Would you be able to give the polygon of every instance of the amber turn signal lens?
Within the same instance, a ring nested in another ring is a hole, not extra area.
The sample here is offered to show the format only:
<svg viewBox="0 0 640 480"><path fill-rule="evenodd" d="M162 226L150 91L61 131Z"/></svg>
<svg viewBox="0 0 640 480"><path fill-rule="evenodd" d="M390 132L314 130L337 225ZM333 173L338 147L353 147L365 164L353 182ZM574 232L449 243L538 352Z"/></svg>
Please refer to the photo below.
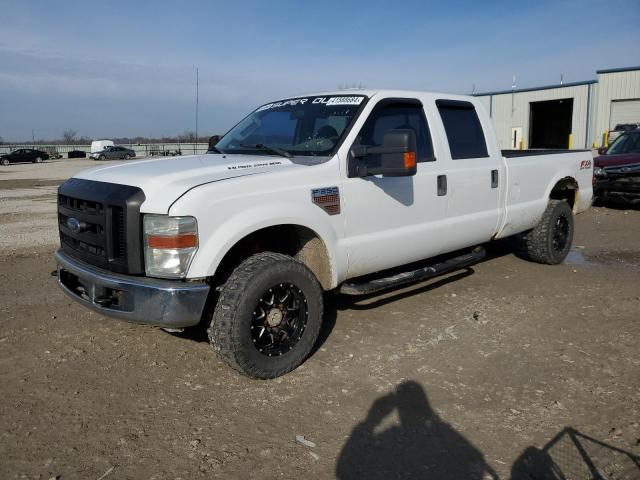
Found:
<svg viewBox="0 0 640 480"><path fill-rule="evenodd" d="M407 169L411 169L416 167L416 156L415 152L405 152L404 155L404 168Z"/></svg>
<svg viewBox="0 0 640 480"><path fill-rule="evenodd" d="M169 236L159 235L148 235L147 239L148 247L160 249L177 249L195 247L197 246L197 234L193 233L184 233L186 234L181 234Z"/></svg>

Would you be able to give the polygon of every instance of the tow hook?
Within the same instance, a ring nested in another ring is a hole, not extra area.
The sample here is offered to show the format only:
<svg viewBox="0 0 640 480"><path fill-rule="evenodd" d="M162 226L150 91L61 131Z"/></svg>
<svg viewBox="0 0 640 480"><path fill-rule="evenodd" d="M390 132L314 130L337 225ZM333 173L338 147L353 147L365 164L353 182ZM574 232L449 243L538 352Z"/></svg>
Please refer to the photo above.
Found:
<svg viewBox="0 0 640 480"><path fill-rule="evenodd" d="M94 299L94 303L95 303L103 307L108 307L113 303L114 299L112 296L102 296Z"/></svg>

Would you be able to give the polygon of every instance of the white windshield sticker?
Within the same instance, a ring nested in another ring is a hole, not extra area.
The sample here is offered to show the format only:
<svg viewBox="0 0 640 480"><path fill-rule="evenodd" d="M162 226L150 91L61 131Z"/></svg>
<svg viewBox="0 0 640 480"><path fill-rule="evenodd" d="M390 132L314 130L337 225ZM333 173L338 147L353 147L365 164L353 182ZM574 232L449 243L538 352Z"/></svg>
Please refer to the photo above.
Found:
<svg viewBox="0 0 640 480"><path fill-rule="evenodd" d="M350 97L333 97L328 100L327 105L359 105L362 101L364 97L358 96L354 96Z"/></svg>
<svg viewBox="0 0 640 480"><path fill-rule="evenodd" d="M340 96L336 97L316 97L310 102L313 104L321 104L327 106L354 105L360 105L364 97L360 96ZM290 106L303 105L309 101L309 98L299 98L297 99L286 100L270 103L260 107L255 111L258 112L279 107Z"/></svg>

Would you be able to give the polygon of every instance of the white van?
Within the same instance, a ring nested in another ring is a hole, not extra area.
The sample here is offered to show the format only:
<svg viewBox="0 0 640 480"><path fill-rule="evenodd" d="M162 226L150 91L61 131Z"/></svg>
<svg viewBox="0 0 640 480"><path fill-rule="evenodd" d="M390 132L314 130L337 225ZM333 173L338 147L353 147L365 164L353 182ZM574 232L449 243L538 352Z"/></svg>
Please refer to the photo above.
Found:
<svg viewBox="0 0 640 480"><path fill-rule="evenodd" d="M108 146L114 146L114 142L110 140L95 140L97 141L93 141L92 140L90 153L94 153L102 151Z"/></svg>

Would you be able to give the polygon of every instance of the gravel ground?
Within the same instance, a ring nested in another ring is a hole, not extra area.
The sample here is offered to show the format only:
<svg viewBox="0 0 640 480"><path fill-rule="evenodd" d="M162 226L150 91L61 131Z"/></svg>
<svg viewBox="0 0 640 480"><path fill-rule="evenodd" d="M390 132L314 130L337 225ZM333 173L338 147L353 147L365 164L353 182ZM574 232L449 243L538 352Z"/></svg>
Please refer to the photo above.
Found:
<svg viewBox="0 0 640 480"><path fill-rule="evenodd" d="M0 168L0 245L0 249L12 252L26 248L53 245L58 241L57 231L50 227L56 223L56 188L65 179L82 170L98 166L96 161L83 159L53 160L37 164L14 164ZM98 163L102 165L122 163L118 161L107 161Z"/></svg>
<svg viewBox="0 0 640 480"><path fill-rule="evenodd" d="M328 296L323 338L315 354L295 372L273 381L254 381L238 375L219 361L200 332L178 335L107 319L77 306L58 291L50 275L55 244L55 182L94 162L71 161L0 168L0 392L0 478L68 479L85 478L209 479L214 478L510 478L515 479L590 478L587 458L608 478L639 479L640 471L631 456L640 454L640 210L594 208L576 219L576 236L569 262L553 267L523 262L501 245L493 246L491 258L470 269L404 289L356 301Z"/></svg>

